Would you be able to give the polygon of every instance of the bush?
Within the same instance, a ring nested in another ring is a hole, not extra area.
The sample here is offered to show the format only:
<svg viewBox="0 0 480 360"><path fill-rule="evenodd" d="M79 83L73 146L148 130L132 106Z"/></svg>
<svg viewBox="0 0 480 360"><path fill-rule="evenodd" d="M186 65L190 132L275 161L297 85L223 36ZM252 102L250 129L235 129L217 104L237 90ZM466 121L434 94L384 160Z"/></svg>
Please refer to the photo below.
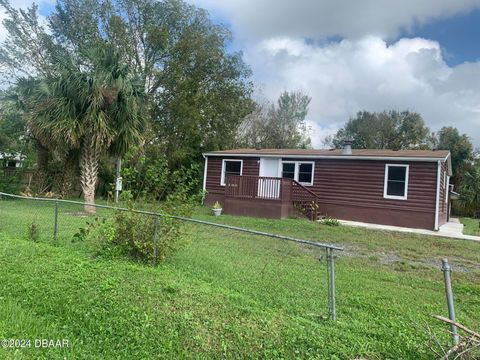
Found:
<svg viewBox="0 0 480 360"><path fill-rule="evenodd" d="M458 215L470 217L480 217L480 165L476 165L478 166L472 168L464 174L464 180L462 185L459 190L460 194L460 199L453 202L453 206L452 207L455 214Z"/></svg>
<svg viewBox="0 0 480 360"><path fill-rule="evenodd" d="M336 219L329 216L325 216L320 222L321 224L329 226L339 226L340 224L340 222Z"/></svg>
<svg viewBox="0 0 480 360"><path fill-rule="evenodd" d="M0 168L0 192L3 192L13 194L18 194L22 187L22 182L23 170L16 170L9 174L4 173Z"/></svg>
<svg viewBox="0 0 480 360"><path fill-rule="evenodd" d="M122 253L132 258L143 262L154 263L162 261L174 250L180 231L180 224L175 220L169 218L146 215L137 213L132 210L127 212L118 212L115 216L113 228L114 228L114 237L107 243L115 246ZM155 246L154 236L156 236L156 241L157 245Z"/></svg>
<svg viewBox="0 0 480 360"><path fill-rule="evenodd" d="M146 199L165 200L168 196L178 193L183 193L189 196L196 196L201 188L201 177L200 166L196 163L192 163L188 166L183 166L173 170L169 165L167 159L163 153L157 153L139 154L134 151L130 151L124 158L124 164L122 169L123 185L125 190L130 191L135 199Z"/></svg>
<svg viewBox="0 0 480 360"><path fill-rule="evenodd" d="M34 242L38 242L40 238L40 230L39 226L36 222L32 222L28 227L27 232L27 238L32 241Z"/></svg>
<svg viewBox="0 0 480 360"><path fill-rule="evenodd" d="M128 211L116 211L111 218L97 218L89 222L74 235L74 240L80 241L89 240L94 242L94 246L99 248L100 254L106 256L125 256L140 262L154 264L162 261L176 249L182 234L183 222L168 217L145 214L136 212L135 209L137 204L132 201L128 201ZM197 199L181 194L169 195L167 200L154 208L152 212L188 217ZM156 242L154 235L156 233Z"/></svg>

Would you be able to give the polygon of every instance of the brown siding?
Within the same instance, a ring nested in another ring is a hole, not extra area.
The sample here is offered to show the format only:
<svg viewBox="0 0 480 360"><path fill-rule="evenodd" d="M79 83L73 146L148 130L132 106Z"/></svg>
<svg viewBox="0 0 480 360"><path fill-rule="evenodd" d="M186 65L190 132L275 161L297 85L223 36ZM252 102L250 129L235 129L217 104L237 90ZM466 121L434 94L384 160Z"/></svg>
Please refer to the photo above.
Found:
<svg viewBox="0 0 480 360"><path fill-rule="evenodd" d="M445 200L445 199L447 195L446 184L446 180L447 166L446 162L443 162L441 168L440 186L439 207L439 227L447 222L447 213L448 205Z"/></svg>
<svg viewBox="0 0 480 360"><path fill-rule="evenodd" d="M381 224L433 229L435 218L435 214L437 175L437 162L403 162L397 161L316 159L315 164L313 185L309 188L320 197L320 209L323 213L340 219L369 222ZM384 199L384 187L385 164L409 164L409 179L407 200ZM223 202L224 187L220 185L222 157L209 157L206 187L208 194L206 200L207 205L217 200ZM235 157L243 160L243 175L259 175L259 158L249 158ZM446 218L446 208L444 198L439 209L445 209L444 213ZM310 160L285 158L284 160L295 161ZM446 171L445 164L441 170ZM444 189L441 196L445 196ZM441 181L444 182L444 174ZM442 224L442 216L439 223Z"/></svg>
<svg viewBox="0 0 480 360"><path fill-rule="evenodd" d="M381 208L392 208L404 210L427 211L434 211L436 190L436 163L415 163L372 161L349 161L317 160L315 164L315 172L314 183L311 189L319 195L325 202L338 204L340 202L346 205L356 205L361 204ZM383 198L384 190L385 164L409 164L409 179L407 200L395 200Z"/></svg>
<svg viewBox="0 0 480 360"><path fill-rule="evenodd" d="M325 213L335 217L357 221L373 222L382 224L415 227L432 229L434 225L437 164L432 162L403 162L385 161L335 160L321 159L315 161L315 172L314 183L311 188L321 199L320 209ZM385 164L409 164L409 180L407 196L407 200L384 199L384 189Z"/></svg>
<svg viewBox="0 0 480 360"><path fill-rule="evenodd" d="M206 204L211 204L218 200L223 206L225 187L220 184L221 180L222 163L223 157L212 157L208 156L208 164L206 184L207 195L205 201ZM259 158L244 157L246 158L239 157L231 158L232 159L239 159L243 160L243 166L242 175L248 175L259 176Z"/></svg>

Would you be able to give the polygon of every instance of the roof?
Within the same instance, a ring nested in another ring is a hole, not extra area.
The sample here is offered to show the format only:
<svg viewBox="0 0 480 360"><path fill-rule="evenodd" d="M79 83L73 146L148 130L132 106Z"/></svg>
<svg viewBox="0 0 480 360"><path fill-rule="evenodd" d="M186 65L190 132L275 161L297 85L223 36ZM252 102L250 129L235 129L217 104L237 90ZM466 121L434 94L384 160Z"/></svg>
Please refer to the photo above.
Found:
<svg viewBox="0 0 480 360"><path fill-rule="evenodd" d="M230 150L226 150L209 152L204 154L206 156L215 156L228 155L233 156L237 155L248 156L285 156L290 157L294 156L299 157L317 157L321 158L328 157L337 157L348 158L357 157L380 158L425 158L439 160L445 160L449 154L449 150L387 150L365 149L353 149L351 155L343 155L341 149L328 150L322 149L234 149Z"/></svg>
<svg viewBox="0 0 480 360"><path fill-rule="evenodd" d="M351 155L342 154L342 149L334 149L330 150L326 149L233 149L231 150L213 151L202 154L205 156L231 156L254 157L271 157L294 158L303 158L318 159L320 158L329 159L374 160L399 161L419 161L426 162L447 161L448 169L448 175L452 175L451 159L449 150L388 150L366 149L353 149Z"/></svg>
<svg viewBox="0 0 480 360"><path fill-rule="evenodd" d="M0 152L0 159L5 159L17 161L21 161L25 159L25 156L20 153L6 153Z"/></svg>

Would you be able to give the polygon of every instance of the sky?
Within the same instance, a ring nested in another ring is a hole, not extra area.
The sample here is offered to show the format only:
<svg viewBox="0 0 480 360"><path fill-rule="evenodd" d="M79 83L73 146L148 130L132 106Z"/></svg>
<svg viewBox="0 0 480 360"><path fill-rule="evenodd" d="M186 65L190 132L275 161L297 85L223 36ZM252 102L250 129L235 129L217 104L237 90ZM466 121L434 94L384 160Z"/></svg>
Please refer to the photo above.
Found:
<svg viewBox="0 0 480 360"><path fill-rule="evenodd" d="M470 136L475 146L480 148L480 47L477 42L480 37L480 0L249 0L187 0L195 5L208 10L215 22L222 23L232 31L233 40L229 47L243 52L245 62L251 66L257 97L275 101L282 91L302 91L312 98L307 121L311 129L313 147L321 147L324 137L334 133L359 111L407 110L419 112L432 131L437 131L443 126L454 126ZM39 0L40 13L45 16L53 9L54 0ZM29 0L12 1L16 6L25 7L33 2ZM4 40L5 32L0 26L0 40Z"/></svg>
<svg viewBox="0 0 480 360"><path fill-rule="evenodd" d="M299 0L227 0L189 0L194 4L208 10L215 21L223 23L232 30L233 38L232 48L243 51L245 60L252 68L254 81L263 97L275 101L283 90L300 90L312 97L308 119L313 145L321 148L324 136L332 134L359 111L407 110L419 112L432 131L437 131L443 126L454 126L470 136L475 146L480 147L480 47L477 42L480 37L480 0Z"/></svg>

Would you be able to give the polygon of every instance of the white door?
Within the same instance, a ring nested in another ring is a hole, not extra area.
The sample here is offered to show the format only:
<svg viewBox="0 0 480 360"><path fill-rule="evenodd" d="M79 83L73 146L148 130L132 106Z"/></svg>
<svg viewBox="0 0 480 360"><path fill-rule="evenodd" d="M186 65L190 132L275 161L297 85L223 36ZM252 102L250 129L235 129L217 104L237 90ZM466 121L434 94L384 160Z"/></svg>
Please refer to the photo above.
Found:
<svg viewBox="0 0 480 360"><path fill-rule="evenodd" d="M259 177L274 177L279 179L259 179L258 186L258 197L268 198L273 199L278 199L280 194L281 168L280 169L281 159L279 158L260 158Z"/></svg>

